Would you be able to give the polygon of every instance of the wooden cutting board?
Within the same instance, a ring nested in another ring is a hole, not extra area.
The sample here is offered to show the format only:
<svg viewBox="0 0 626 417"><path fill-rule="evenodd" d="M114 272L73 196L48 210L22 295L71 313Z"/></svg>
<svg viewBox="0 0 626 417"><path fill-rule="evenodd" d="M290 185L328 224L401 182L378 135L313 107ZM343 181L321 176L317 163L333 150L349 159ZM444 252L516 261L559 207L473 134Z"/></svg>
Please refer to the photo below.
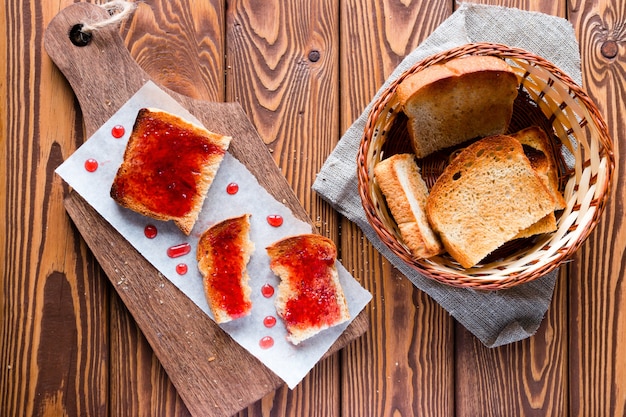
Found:
<svg viewBox="0 0 626 417"><path fill-rule="evenodd" d="M70 192L65 201L66 210L150 344L190 412L198 416L232 415L284 384L280 379L224 332L189 299L149 263L78 194ZM82 109L87 138L91 135L150 79L129 54L115 26L96 31L87 45L80 47L70 41L69 34L72 28L86 19L109 18L108 13L100 7L86 3L77 3L65 9L52 20L45 33L44 45L49 55L70 83ZM162 88L201 121L210 130L234 136L229 152L246 166L272 195L291 209L296 217L313 224L239 104L233 103L212 103L192 99ZM337 351L365 332L370 322L363 311L330 349L327 356ZM123 279L124 286L116 285Z"/></svg>

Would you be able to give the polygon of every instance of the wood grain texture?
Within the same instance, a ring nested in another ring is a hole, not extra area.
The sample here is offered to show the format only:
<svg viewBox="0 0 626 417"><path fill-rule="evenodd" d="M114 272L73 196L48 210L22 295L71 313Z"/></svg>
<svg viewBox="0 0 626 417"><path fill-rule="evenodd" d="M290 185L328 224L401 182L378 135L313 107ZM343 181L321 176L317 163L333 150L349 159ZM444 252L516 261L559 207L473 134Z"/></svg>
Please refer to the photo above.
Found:
<svg viewBox="0 0 626 417"><path fill-rule="evenodd" d="M354 225L344 220L309 190L311 182L326 156L395 66L459 5L449 1L325 0L321 2L240 0L145 0L118 31L132 59L118 63L111 76L138 82L127 69L138 62L151 79L173 91L198 100L239 102L272 153L261 153L262 160L276 163L303 207L300 213L339 244L344 265L375 297L365 312L372 321L367 334L322 361L294 392L281 387L237 415L241 416L379 416L444 415L597 416L626 414L626 382L623 263L625 248L622 146L626 135L623 112L625 68L624 47L626 8L622 1L475 0L480 3L540 11L570 19L580 44L584 85L605 117L615 143L617 162L613 192L603 220L571 264L562 270L551 306L535 337L497 349L487 349L424 294L414 288L377 253ZM110 283L64 210L63 199L70 190L52 171L103 121L94 117L125 101L125 95L100 97L98 86L81 87L78 81L79 98L43 49L43 31L54 16L73 1L43 2L8 0L0 5L0 26L6 30L0 41L0 342L0 416L82 416L191 415L140 328ZM79 103L93 101L83 112Z"/></svg>
<svg viewBox="0 0 626 417"><path fill-rule="evenodd" d="M622 359L626 354L626 325L623 318L626 307L624 280L624 252L626 248L626 228L624 224L624 202L626 197L623 179L626 133L624 114L624 81L626 73L626 52L623 46L626 39L626 5L621 1L603 1L593 2L574 1L569 3L568 12L579 41L582 56L583 86L598 106L606 121L615 146L616 160L615 180L611 198L602 221L578 254L570 270L570 359L571 416L626 415L626 362Z"/></svg>
<svg viewBox="0 0 626 417"><path fill-rule="evenodd" d="M219 102L224 100L224 84L222 75L224 71L223 25L224 5L222 1L195 1L195 8L185 1L181 2L146 1L139 4L132 17L121 26L120 33L131 56L158 84L191 98ZM187 416L189 412L142 333L119 298L114 293L110 317L112 330L111 348L111 409L119 416L160 415ZM138 381L130 386L127 381ZM172 13L179 9L184 13Z"/></svg>
<svg viewBox="0 0 626 417"><path fill-rule="evenodd" d="M534 336L523 341L492 349L488 349L478 341L465 329L458 325L455 342L456 348L456 416L500 416L505 415L528 416L562 416L568 413L568 356L567 340L563 335L567 335L567 323L564 313L567 307L567 272L562 271L550 306L544 321Z"/></svg>
<svg viewBox="0 0 626 417"><path fill-rule="evenodd" d="M456 416L499 416L504 414L531 416L561 416L566 414L568 409L567 374L567 344L568 340L567 293L567 275L562 270L550 308L536 335L529 339L513 344L493 349L487 348L475 340L467 330L457 324L456 341L456 379L457 383L456 408ZM482 1L478 3L520 8L564 17L565 1L544 2L512 1Z"/></svg>
<svg viewBox="0 0 626 417"><path fill-rule="evenodd" d="M45 19L55 12L54 8L40 3L18 2L11 4L3 1L0 14L5 35L1 38L0 92L2 99L0 106L0 173L2 190L0 194L0 319L0 416L38 415L95 415L108 413L107 356L108 334L107 325L108 291L103 274L84 244L72 228L62 206L62 197L66 189L53 170L81 140L80 114L75 111L73 96L62 77L45 55L42 44Z"/></svg>
<svg viewBox="0 0 626 417"><path fill-rule="evenodd" d="M239 102L272 153L273 158L320 232L337 241L338 226L336 213L313 193L311 186L326 157L332 149L338 134L338 25L337 2L325 0L305 4L299 1L230 1L227 12L227 100ZM245 411L243 415L260 415L268 410L279 415L301 415L338 416L338 403L323 401L327 398L338 398L339 382L339 360L334 356L319 364L294 391L282 389Z"/></svg>
<svg viewBox="0 0 626 417"><path fill-rule="evenodd" d="M453 345L454 325L448 314L430 298L418 290L386 261L364 238L361 231L354 225L344 220L342 224L342 252L344 263L375 296L369 308L372 324L369 332L346 349L342 357L342 381L343 415L400 416L454 416ZM389 75L406 55L416 47L444 20L452 13L451 3L443 1L414 1L407 4L395 2L349 1L341 3L341 108L342 132L346 130L360 114Z"/></svg>
<svg viewBox="0 0 626 417"><path fill-rule="evenodd" d="M159 274L124 240L75 195L70 195L66 200L66 209L102 265L124 303L135 319L191 412L197 415L217 415L234 412L282 384L275 376L225 334L187 298L181 295L169 281L163 279L155 281ZM82 3L64 10L51 23L46 31L45 44L48 52L70 82L85 114L85 123L88 129L99 127L122 104L150 78L132 59L114 28L99 29L88 45L80 48L72 46L67 37L67 28L84 18L102 13L102 9ZM172 96L197 117L212 131L225 132L238 139L231 144L229 152L242 161L267 191L290 208L301 220L310 221L286 181L281 175L255 130L237 104L215 103L195 100L170 91ZM330 352L334 351L364 331L367 319L360 315L344 332ZM99 70L90 74L90 84L81 82L92 66ZM121 66L126 72L123 81L114 75ZM120 248L120 252L110 250L111 247ZM208 357L215 357L216 361L207 361ZM125 253L124 259L119 257L118 253Z"/></svg>

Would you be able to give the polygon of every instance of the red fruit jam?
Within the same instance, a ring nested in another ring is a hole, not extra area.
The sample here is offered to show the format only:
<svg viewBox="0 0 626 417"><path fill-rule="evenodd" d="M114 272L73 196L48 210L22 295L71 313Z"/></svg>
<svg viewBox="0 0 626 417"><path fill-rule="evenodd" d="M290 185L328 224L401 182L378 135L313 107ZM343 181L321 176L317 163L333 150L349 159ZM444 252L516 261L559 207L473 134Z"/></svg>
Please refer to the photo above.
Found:
<svg viewBox="0 0 626 417"><path fill-rule="evenodd" d="M149 239L153 239L157 236L158 232L156 226L149 224L150 225L146 225L144 229L144 235Z"/></svg>
<svg viewBox="0 0 626 417"><path fill-rule="evenodd" d="M241 280L245 267L244 254L241 250L243 232L247 225L241 218L232 218L224 221L212 227L210 234L204 234L199 244L199 248L209 247L211 252L206 252L205 255L209 256L212 260L213 267L211 271L205 278L213 290L214 295L211 302L218 305L233 319L245 316L250 311L252 304L248 297L244 294L244 290L241 284ZM203 239L209 239L210 245L203 244Z"/></svg>
<svg viewBox="0 0 626 417"><path fill-rule="evenodd" d="M182 263L181 263L177 265L176 266L176 272L180 275L185 275L188 271L188 267L186 264Z"/></svg>
<svg viewBox="0 0 626 417"><path fill-rule="evenodd" d="M273 296L275 291L273 286L269 284L264 284L261 289L261 291L262 295L266 298L269 298Z"/></svg>
<svg viewBox="0 0 626 417"><path fill-rule="evenodd" d="M304 236L298 236L290 239L290 243L281 247L281 256L272 261L272 269L276 266L280 266L289 270L289 274L294 277L291 281L291 290L295 295L287 301L281 316L289 325L296 327L319 327L325 325L331 325L340 317L341 311L336 294L337 290L332 282L329 272L329 268L333 267L336 257L336 249L332 246L316 244L312 242Z"/></svg>
<svg viewBox="0 0 626 417"><path fill-rule="evenodd" d="M172 217L181 217L191 211L198 197L198 181L204 166L219 154L220 158L225 152L222 148L209 142L207 138L187 129L145 114L142 109L139 114L129 143L125 160L130 161L124 174L116 177L111 190L112 196L119 198L130 194L136 202L149 211Z"/></svg>
<svg viewBox="0 0 626 417"><path fill-rule="evenodd" d="M98 163L95 159L91 158L89 159L87 159L84 164L84 168L89 172L95 172L98 168Z"/></svg>
<svg viewBox="0 0 626 417"><path fill-rule="evenodd" d="M277 319L273 316L266 316L263 321L265 327L270 328L274 327L277 321Z"/></svg>
<svg viewBox="0 0 626 417"><path fill-rule="evenodd" d="M191 252L191 246L187 243L182 243L184 244L175 245L167 249L167 253L168 257L173 258L177 258L183 256Z"/></svg>
<svg viewBox="0 0 626 417"><path fill-rule="evenodd" d="M274 215L268 215L267 217L267 223L274 227L280 227L283 223L283 217L280 215L272 214Z"/></svg>
<svg viewBox="0 0 626 417"><path fill-rule="evenodd" d="M125 132L125 128L121 125L117 125L112 128L111 133L113 137L118 139L124 136Z"/></svg>
<svg viewBox="0 0 626 417"><path fill-rule="evenodd" d="M231 195L233 195L235 194L239 191L239 187L237 183L229 183L226 188L226 192Z"/></svg>
<svg viewBox="0 0 626 417"><path fill-rule="evenodd" d="M270 336L266 336L262 338L261 338L259 342L259 346L263 349L268 349L274 346L274 339Z"/></svg>

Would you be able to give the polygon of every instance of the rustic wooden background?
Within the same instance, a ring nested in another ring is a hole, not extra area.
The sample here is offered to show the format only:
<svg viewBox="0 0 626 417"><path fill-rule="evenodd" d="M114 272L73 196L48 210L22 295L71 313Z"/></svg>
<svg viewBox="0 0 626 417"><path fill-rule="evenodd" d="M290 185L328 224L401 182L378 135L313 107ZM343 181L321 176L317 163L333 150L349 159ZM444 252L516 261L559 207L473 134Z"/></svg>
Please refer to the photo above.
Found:
<svg viewBox="0 0 626 417"><path fill-rule="evenodd" d="M562 270L551 307L538 333L526 341L488 350L425 294L415 289L372 248L355 226L344 220L310 190L315 175L341 135L356 118L394 67L456 9L456 2L439 0L325 0L304 2L297 0L145 0L120 31L134 59L160 84L187 96L212 101L237 101L242 105L303 205L322 232L340 244L343 263L375 296L368 308L372 329L345 349L320 363L294 391L282 388L239 413L243 416L388 416L464 416L537 415L609 416L626 414L626 332L623 272L625 243L621 141L626 139L624 104L626 5L622 0L487 0L479 2L516 7L566 17L572 24L580 44L584 85L605 117L615 143L617 161L615 186L604 219L572 263ZM62 200L69 189L52 171L84 140L81 113L69 86L44 52L42 40L46 24L70 2L3 0L1 13L0 84L0 219L0 416L156 415L183 416L189 414L152 351L64 211Z"/></svg>

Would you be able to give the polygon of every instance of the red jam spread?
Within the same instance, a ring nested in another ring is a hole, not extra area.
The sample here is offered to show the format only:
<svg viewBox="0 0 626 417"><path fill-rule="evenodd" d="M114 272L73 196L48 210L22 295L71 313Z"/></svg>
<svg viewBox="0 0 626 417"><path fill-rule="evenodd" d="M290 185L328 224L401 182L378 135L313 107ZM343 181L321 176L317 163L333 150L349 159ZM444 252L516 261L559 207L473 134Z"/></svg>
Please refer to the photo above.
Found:
<svg viewBox="0 0 626 417"><path fill-rule="evenodd" d="M244 252L241 248L245 224L240 217L226 220L212 228L212 232L206 235L212 249L213 270L206 278L212 289L212 298L213 305L217 305L233 319L245 316L251 308L251 303L244 294L244 290L241 284L241 278L245 267Z"/></svg>
<svg viewBox="0 0 626 417"><path fill-rule="evenodd" d="M334 266L336 255L335 247L319 244L304 236L293 238L290 244L284 246L280 257L274 260L275 265L280 265L289 269L291 277L291 291L295 294L286 303L283 319L292 327L319 327L333 324L340 318L341 312L337 297L336 290L328 270Z"/></svg>
<svg viewBox="0 0 626 417"><path fill-rule="evenodd" d="M132 145L131 154L126 156L131 167L122 178L116 178L113 190L117 196L132 195L135 200L150 211L173 217L180 217L190 212L194 204L194 199L198 192L198 184L203 168L213 155L222 155L226 152L220 147L210 143L207 138L188 129L165 120L140 113L135 126L132 140L138 141Z"/></svg>

